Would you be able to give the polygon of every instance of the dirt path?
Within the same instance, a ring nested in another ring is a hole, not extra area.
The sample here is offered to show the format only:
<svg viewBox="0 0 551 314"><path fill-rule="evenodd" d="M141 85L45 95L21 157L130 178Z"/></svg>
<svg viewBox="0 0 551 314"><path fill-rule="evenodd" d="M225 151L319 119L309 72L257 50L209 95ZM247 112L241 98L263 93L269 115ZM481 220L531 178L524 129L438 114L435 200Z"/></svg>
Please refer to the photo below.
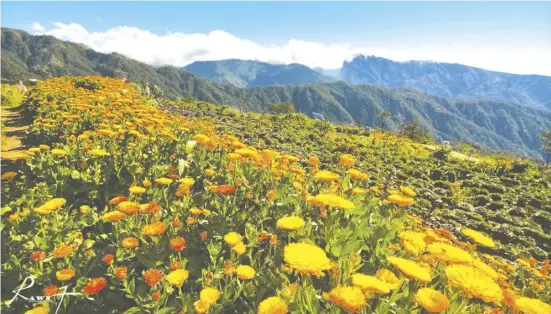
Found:
<svg viewBox="0 0 551 314"><path fill-rule="evenodd" d="M464 154L457 152L453 151L451 152L450 153L450 157L456 158L459 159L471 161L476 162L477 162L481 161L477 158L468 156ZM437 147L433 145L429 145L421 144L421 146L422 146L432 151L438 150L437 149Z"/></svg>
<svg viewBox="0 0 551 314"><path fill-rule="evenodd" d="M22 118L18 111L18 107L9 108L1 107L1 120L4 126L3 131L5 136L5 140L2 144L1 155L2 160L15 160L25 156L27 150L22 141L25 136L29 126Z"/></svg>

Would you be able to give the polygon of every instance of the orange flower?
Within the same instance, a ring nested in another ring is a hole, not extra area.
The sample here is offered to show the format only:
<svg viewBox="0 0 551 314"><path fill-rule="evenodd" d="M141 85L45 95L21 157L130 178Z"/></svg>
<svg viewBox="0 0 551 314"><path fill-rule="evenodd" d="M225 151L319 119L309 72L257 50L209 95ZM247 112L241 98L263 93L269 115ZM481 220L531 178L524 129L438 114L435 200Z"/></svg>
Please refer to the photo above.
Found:
<svg viewBox="0 0 551 314"><path fill-rule="evenodd" d="M85 294L96 294L103 290L107 284L107 283L106 279L102 277L97 277L99 278L94 278L89 280L83 290Z"/></svg>
<svg viewBox="0 0 551 314"><path fill-rule="evenodd" d="M182 251L185 247L186 249L186 240L182 237L177 237L170 240L170 245L173 250L178 251Z"/></svg>
<svg viewBox="0 0 551 314"><path fill-rule="evenodd" d="M263 231L262 231L259 237L258 241L263 241L269 237L269 234L267 232Z"/></svg>
<svg viewBox="0 0 551 314"><path fill-rule="evenodd" d="M74 251L73 247L62 244L61 246L54 249L54 256L58 258L63 258L69 256Z"/></svg>
<svg viewBox="0 0 551 314"><path fill-rule="evenodd" d="M272 234L270 237L270 246L274 246L277 245L278 241L277 235Z"/></svg>
<svg viewBox="0 0 551 314"><path fill-rule="evenodd" d="M113 263L114 259L114 255L112 254L107 254L107 256L106 254L102 260L105 264L109 265Z"/></svg>
<svg viewBox="0 0 551 314"><path fill-rule="evenodd" d="M48 285L43 291L43 295L46 296L52 296L57 294L58 292L58 287L56 285L52 284Z"/></svg>
<svg viewBox="0 0 551 314"><path fill-rule="evenodd" d="M198 219L194 217L191 216L186 219L186 224L188 225L192 225L198 223Z"/></svg>
<svg viewBox="0 0 551 314"><path fill-rule="evenodd" d="M233 274L235 270L234 266L233 268L233 262L231 260L227 260L224 266L224 272L226 275Z"/></svg>
<svg viewBox="0 0 551 314"><path fill-rule="evenodd" d="M160 293L161 292L157 291L153 293L152 296L152 300L154 301L158 301L160 298Z"/></svg>
<svg viewBox="0 0 551 314"><path fill-rule="evenodd" d="M138 212L140 209L139 205L137 203L125 201L119 204L119 211L127 215L132 215L138 213Z"/></svg>
<svg viewBox="0 0 551 314"><path fill-rule="evenodd" d="M128 201L128 197L124 196L117 196L115 197L108 202L112 205L117 205L124 201Z"/></svg>
<svg viewBox="0 0 551 314"><path fill-rule="evenodd" d="M150 214L154 214L160 211L161 210L161 206L156 203L155 201L151 201L146 209L146 211L150 213Z"/></svg>
<svg viewBox="0 0 551 314"><path fill-rule="evenodd" d="M174 218L173 223L173 227L175 228L179 228L177 227L181 226L181 222L178 218Z"/></svg>
<svg viewBox="0 0 551 314"><path fill-rule="evenodd" d="M67 281L74 277L75 273L76 273L74 269L62 269L56 272L56 278L60 281Z"/></svg>
<svg viewBox="0 0 551 314"><path fill-rule="evenodd" d="M165 223L159 221L148 224L142 229L143 236L158 236L162 234L166 231L167 227Z"/></svg>
<svg viewBox="0 0 551 314"><path fill-rule="evenodd" d="M150 286L152 287L156 285L162 280L163 276L162 272L156 269L150 269L148 270L143 272L145 279L146 283Z"/></svg>
<svg viewBox="0 0 551 314"><path fill-rule="evenodd" d="M124 248L130 249L138 246L139 245L139 241L137 238L133 237L127 237L121 241L121 246Z"/></svg>
<svg viewBox="0 0 551 314"><path fill-rule="evenodd" d="M126 278L127 276L128 271L128 267L124 266L126 267L117 267L115 270L115 277L118 279L122 280Z"/></svg>
<svg viewBox="0 0 551 314"><path fill-rule="evenodd" d="M202 231L200 234L200 236L203 241L207 239L208 235L208 232L206 231Z"/></svg>
<svg viewBox="0 0 551 314"><path fill-rule="evenodd" d="M212 186L208 188L213 192L225 195L228 195L233 193L237 190L236 189L234 186L228 185L220 185L216 186Z"/></svg>
<svg viewBox="0 0 551 314"><path fill-rule="evenodd" d="M181 263L178 261L174 261L170 264L169 268L172 272L173 271L177 269L180 269L181 267Z"/></svg>
<svg viewBox="0 0 551 314"><path fill-rule="evenodd" d="M31 256L33 260L38 261L40 261L45 258L46 254L44 251L37 251L33 252L32 256Z"/></svg>

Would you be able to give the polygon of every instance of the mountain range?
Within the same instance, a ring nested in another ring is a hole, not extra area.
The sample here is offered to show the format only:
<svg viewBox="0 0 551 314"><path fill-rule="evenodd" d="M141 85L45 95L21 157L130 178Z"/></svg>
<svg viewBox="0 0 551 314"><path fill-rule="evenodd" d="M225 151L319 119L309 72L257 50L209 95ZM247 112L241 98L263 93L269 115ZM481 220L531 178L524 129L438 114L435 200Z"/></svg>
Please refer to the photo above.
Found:
<svg viewBox="0 0 551 314"><path fill-rule="evenodd" d="M509 150L525 156L541 158L539 136L543 130L551 129L551 111L518 104L511 101L485 99L449 98L431 95L410 89L360 84L355 86L342 81L328 82L327 76L301 65L276 66L274 71L269 64L236 60L219 61L203 63L212 69L202 71L218 77L211 80L200 77L186 70L197 68L191 65L183 69L170 66L154 67L131 59L117 53L105 54L97 52L83 45L62 41L50 36L34 36L19 30L2 28L1 43L1 53L2 79L12 80L33 78L42 79L54 76L69 75L102 75L127 78L132 81L142 81L159 86L168 98L191 96L199 100L233 106L244 110L265 111L269 104L280 102L293 102L298 111L310 115L317 113L334 122L351 123L358 121L369 126L376 125L376 115L385 110L392 110L393 118L388 124L389 129L396 130L401 122L417 118L438 140L467 141L496 150ZM274 82L279 85L292 80L305 83L306 78L319 80L306 84L251 87ZM305 74L298 77L292 75L295 68ZM235 83L248 87L235 87ZM240 71L231 70L236 65Z"/></svg>

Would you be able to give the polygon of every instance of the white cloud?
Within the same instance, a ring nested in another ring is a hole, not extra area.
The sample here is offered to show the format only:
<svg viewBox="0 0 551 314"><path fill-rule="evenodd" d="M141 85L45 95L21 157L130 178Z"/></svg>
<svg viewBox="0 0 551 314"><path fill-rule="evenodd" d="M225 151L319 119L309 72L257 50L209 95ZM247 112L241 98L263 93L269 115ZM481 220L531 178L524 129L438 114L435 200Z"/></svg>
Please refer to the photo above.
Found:
<svg viewBox="0 0 551 314"><path fill-rule="evenodd" d="M364 47L347 44L330 44L293 39L289 39L285 44L264 46L249 40L238 37L222 30L217 30L206 33L198 33L188 34L179 32L160 35L139 28L126 26L115 27L103 32L90 32L81 25L73 23L67 24L56 22L51 29L46 30L40 23L34 23L32 27L36 34L47 34L65 40L84 44L97 51L105 53L116 52L152 65L165 65L184 66L195 61L216 60L233 58L286 64L299 63L312 67L319 67L327 69L339 68L345 60L349 60L357 53L380 56L398 61L417 60L458 63L499 71L526 74L538 74L551 75L551 46L535 49L531 49L515 46L505 47L479 46L473 47L468 44L438 45L415 44L401 45L394 44Z"/></svg>
<svg viewBox="0 0 551 314"><path fill-rule="evenodd" d="M38 32L44 32L45 30L45 29L40 23L36 22L35 21L32 25L32 30Z"/></svg>

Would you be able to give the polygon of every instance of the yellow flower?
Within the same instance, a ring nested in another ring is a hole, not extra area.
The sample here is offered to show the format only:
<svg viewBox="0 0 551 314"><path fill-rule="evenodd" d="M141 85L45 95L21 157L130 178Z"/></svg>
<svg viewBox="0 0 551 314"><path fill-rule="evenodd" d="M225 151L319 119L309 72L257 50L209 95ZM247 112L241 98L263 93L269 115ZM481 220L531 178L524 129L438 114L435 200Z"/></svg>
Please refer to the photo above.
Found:
<svg viewBox="0 0 551 314"><path fill-rule="evenodd" d="M203 314L208 313L208 312L210 305L207 301L203 300L198 300L198 301L194 303L194 307L197 314Z"/></svg>
<svg viewBox="0 0 551 314"><path fill-rule="evenodd" d="M409 197L402 194L392 194L386 199L389 203L397 205L401 207L410 206L414 204L415 203L414 199Z"/></svg>
<svg viewBox="0 0 551 314"><path fill-rule="evenodd" d="M376 274L376 278L384 282L388 285L390 289L395 289L399 287L401 282L392 271L385 269L380 269L382 270L377 270Z"/></svg>
<svg viewBox="0 0 551 314"><path fill-rule="evenodd" d="M130 194L136 195L140 195L146 192L146 189L144 187L134 186L132 187L130 187L129 190Z"/></svg>
<svg viewBox="0 0 551 314"><path fill-rule="evenodd" d="M277 228L285 230L290 230L294 231L299 230L305 225L305 221L300 217L294 216L288 216L278 219L277 224Z"/></svg>
<svg viewBox="0 0 551 314"><path fill-rule="evenodd" d="M330 261L327 257L324 251L320 248L318 246L306 243L291 243L284 247L284 259L287 264L299 274L303 274L314 275L319 277L324 276L323 271L331 269Z"/></svg>
<svg viewBox="0 0 551 314"><path fill-rule="evenodd" d="M523 313L528 314L536 314L551 313L551 305L545 303L537 299L533 299L525 297L521 297L515 300L515 304Z"/></svg>
<svg viewBox="0 0 551 314"><path fill-rule="evenodd" d="M349 168L348 173L352 178L362 181L367 180L369 177L370 176L366 173L364 173L356 169L350 169Z"/></svg>
<svg viewBox="0 0 551 314"><path fill-rule="evenodd" d="M164 223L159 221L157 221L144 226L142 232L144 236L158 236L162 234L166 231L167 227L168 226Z"/></svg>
<svg viewBox="0 0 551 314"><path fill-rule="evenodd" d="M326 182L329 182L337 180L339 177L339 175L330 171L324 170L316 173L316 174L314 177L315 180Z"/></svg>
<svg viewBox="0 0 551 314"><path fill-rule="evenodd" d="M311 166L317 167L319 165L320 161L318 157L316 156L310 156L307 163Z"/></svg>
<svg viewBox="0 0 551 314"><path fill-rule="evenodd" d="M497 272L490 266L480 260L481 259L476 258L474 261L473 266L477 268L485 273L490 277L495 280L498 280L499 276Z"/></svg>
<svg viewBox="0 0 551 314"><path fill-rule="evenodd" d="M178 269L174 271L173 271L166 276L166 280L172 285L174 286L181 287L186 280L187 280L189 276L189 272L186 270L182 269Z"/></svg>
<svg viewBox="0 0 551 314"><path fill-rule="evenodd" d="M173 180L168 178L163 177L155 179L155 181L157 184L164 185L168 185L172 183L173 181Z"/></svg>
<svg viewBox="0 0 551 314"><path fill-rule="evenodd" d="M329 300L344 309L351 312L357 312L363 307L367 305L366 299L364 294L360 288L354 287L344 286L340 286L333 289L328 293L326 295Z"/></svg>
<svg viewBox="0 0 551 314"><path fill-rule="evenodd" d="M53 212L60 208L64 205L66 204L66 200L63 198L55 198L45 203L45 204L39 207L34 209L34 213L35 212L39 214L48 214Z"/></svg>
<svg viewBox="0 0 551 314"><path fill-rule="evenodd" d="M397 268L405 275L409 278L418 280L422 282L427 282L431 281L432 277L428 270L424 268L417 263L413 261L393 256L388 256L387 259L388 262Z"/></svg>
<svg viewBox="0 0 551 314"><path fill-rule="evenodd" d="M287 314L289 311L288 306L282 298L275 296L266 299L262 301L259 305L258 310L258 314Z"/></svg>
<svg viewBox="0 0 551 314"><path fill-rule="evenodd" d="M150 180L146 179L144 179L142 183L145 188L147 188L151 186L152 184Z"/></svg>
<svg viewBox="0 0 551 314"><path fill-rule="evenodd" d="M119 204L119 211L127 215L131 215L135 214L140 211L140 208L138 203L128 201L124 201Z"/></svg>
<svg viewBox="0 0 551 314"><path fill-rule="evenodd" d="M477 268L476 267L458 264L446 266L445 271L446 277L451 285L459 288L465 292L470 297L476 297L481 299L488 303L492 302L497 303L501 302L503 298L503 294L501 288L493 279Z"/></svg>
<svg viewBox="0 0 551 314"><path fill-rule="evenodd" d="M492 248L496 246L495 242L492 239L481 233L471 229L465 228L461 230L463 234L468 237L477 244L480 245Z"/></svg>
<svg viewBox="0 0 551 314"><path fill-rule="evenodd" d="M51 148L47 145L39 145L39 148L42 150L48 150Z"/></svg>
<svg viewBox="0 0 551 314"><path fill-rule="evenodd" d="M129 249L137 247L139 245L139 241L137 238L133 237L127 237L121 241L121 247Z"/></svg>
<svg viewBox="0 0 551 314"><path fill-rule="evenodd" d="M438 259L445 262L454 263L472 263L474 260L472 256L466 251L460 248L451 245L446 243L438 242L430 244L427 248L428 252L429 252Z"/></svg>
<svg viewBox="0 0 551 314"><path fill-rule="evenodd" d="M48 309L45 308L41 306L37 306L39 307L34 307L34 308L25 312L25 314L47 314L49 313Z"/></svg>
<svg viewBox="0 0 551 314"><path fill-rule="evenodd" d="M246 247L244 243L242 242L240 242L235 245L235 246L231 247L233 248L231 249L239 255L240 255L244 254L246 250Z"/></svg>
<svg viewBox="0 0 551 314"><path fill-rule="evenodd" d="M111 212L109 212L103 215L102 219L105 221L109 221L114 222L119 221L124 219L126 215L123 213L117 210Z"/></svg>
<svg viewBox="0 0 551 314"><path fill-rule="evenodd" d="M213 169L209 169L211 168L205 170L205 175L209 177L214 175L215 173L216 175L216 171Z"/></svg>
<svg viewBox="0 0 551 314"><path fill-rule="evenodd" d="M390 292L390 288L388 284L372 276L361 274L352 274L352 282L353 286L360 288L364 293L373 293L386 294Z"/></svg>
<svg viewBox="0 0 551 314"><path fill-rule="evenodd" d="M51 151L54 156L66 156L67 154L67 152L65 150L61 149L52 149Z"/></svg>
<svg viewBox="0 0 551 314"><path fill-rule="evenodd" d="M427 311L433 313L439 313L445 311L449 306L449 300L445 295L438 291L428 288L423 288L418 290L415 296L416 301Z"/></svg>
<svg viewBox="0 0 551 314"><path fill-rule="evenodd" d="M207 288L203 288L200 293L200 300L205 301L209 304L212 304L216 302L220 297L220 290L219 292L216 288L208 287Z"/></svg>
<svg viewBox="0 0 551 314"><path fill-rule="evenodd" d="M102 156L109 155L107 151L103 149L93 149L88 152L88 153L93 156L97 156L101 157Z"/></svg>
<svg viewBox="0 0 551 314"><path fill-rule="evenodd" d="M254 157L258 155L258 154L255 150L248 148L240 148L242 149L238 149L234 152L242 156L247 158L248 157Z"/></svg>
<svg viewBox="0 0 551 314"><path fill-rule="evenodd" d="M412 189L409 187L404 186L400 186L400 192L405 195L410 197L414 197L416 196L416 192Z"/></svg>
<svg viewBox="0 0 551 314"><path fill-rule="evenodd" d="M224 240L230 247L234 247L235 246L242 241L242 237L239 233L235 232L229 232L224 236Z"/></svg>
<svg viewBox="0 0 551 314"><path fill-rule="evenodd" d="M355 204L339 196L331 194L319 194L315 196L310 196L306 199L308 203L318 207L327 206L334 208L340 209L347 210L355 208Z"/></svg>
<svg viewBox="0 0 551 314"><path fill-rule="evenodd" d="M415 232L411 231L406 231L401 233L400 233L399 237L402 245L406 251L412 254L418 254L423 252L426 248L425 235L424 233Z"/></svg>
<svg viewBox="0 0 551 314"><path fill-rule="evenodd" d="M87 205L84 205L80 206L80 212L84 214L89 212L91 209L91 207Z"/></svg>
<svg viewBox="0 0 551 314"><path fill-rule="evenodd" d="M57 280L62 281L67 281L74 277L75 273L75 270L73 269L63 269L56 272L56 276Z"/></svg>
<svg viewBox="0 0 551 314"><path fill-rule="evenodd" d="M354 165L355 159L353 155L349 154L342 154L341 156L340 154L340 159L339 164L345 167L351 167Z"/></svg>
<svg viewBox="0 0 551 314"><path fill-rule="evenodd" d="M248 280L253 278L256 273L254 269L252 267L245 265L241 265L236 268L236 273L238 278L242 280Z"/></svg>

